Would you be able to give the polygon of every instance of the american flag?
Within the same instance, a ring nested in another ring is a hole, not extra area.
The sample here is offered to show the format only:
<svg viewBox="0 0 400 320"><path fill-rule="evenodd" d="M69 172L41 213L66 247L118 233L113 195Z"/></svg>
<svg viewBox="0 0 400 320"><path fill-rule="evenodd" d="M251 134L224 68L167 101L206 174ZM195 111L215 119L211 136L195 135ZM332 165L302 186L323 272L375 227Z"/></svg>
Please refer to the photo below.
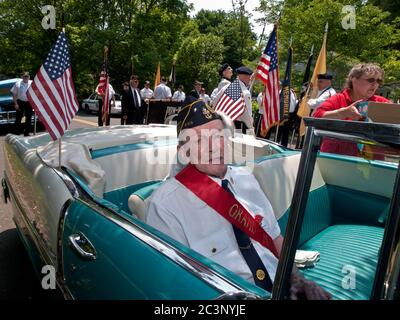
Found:
<svg viewBox="0 0 400 320"><path fill-rule="evenodd" d="M244 113L245 109L245 102L243 98L242 91L238 78L228 86L223 94L218 101L215 107L215 111L219 111L225 114L234 121Z"/></svg>
<svg viewBox="0 0 400 320"><path fill-rule="evenodd" d="M263 102L264 111L262 125L262 130L266 130L276 123L280 120L279 84L278 52L277 47L277 32L275 26L272 31L267 44L256 69L256 77L262 81L264 85Z"/></svg>
<svg viewBox="0 0 400 320"><path fill-rule="evenodd" d="M75 92L70 63L69 48L68 42L65 33L61 32L58 37L56 42L49 53L44 63L40 68L33 81L27 93L28 99L40 120L43 123L52 139L55 140L62 136L78 110L79 107Z"/></svg>
<svg viewBox="0 0 400 320"><path fill-rule="evenodd" d="M99 83L97 89L97 93L102 96L102 118L103 122L106 122L109 115L109 77L108 75L106 62L102 65L102 70L100 76Z"/></svg>

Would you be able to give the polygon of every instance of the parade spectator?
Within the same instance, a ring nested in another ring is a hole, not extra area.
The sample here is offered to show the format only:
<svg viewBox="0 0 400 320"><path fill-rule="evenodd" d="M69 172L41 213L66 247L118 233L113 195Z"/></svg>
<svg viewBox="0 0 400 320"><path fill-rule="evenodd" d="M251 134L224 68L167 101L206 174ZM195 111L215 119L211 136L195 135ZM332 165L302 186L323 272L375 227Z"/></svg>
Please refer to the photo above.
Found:
<svg viewBox="0 0 400 320"><path fill-rule="evenodd" d="M366 101L382 102L387 103L391 101L381 96L375 95L376 91L383 82L384 76L384 71L378 65L369 63L359 64L353 67L347 77L345 88L342 92L335 95L323 102L318 109L314 112L313 117L322 118L338 119L352 121L365 121L359 112L357 108L359 102ZM340 141L329 138L325 138L321 146L321 151L333 153L343 154L356 156L360 155L360 151L356 143L345 141Z"/></svg>
<svg viewBox="0 0 400 320"><path fill-rule="evenodd" d="M10 90L13 96L14 105L16 112L16 117L14 125L16 134L21 134L23 130L24 136L29 136L31 130L32 116L33 112L32 107L27 97L27 92L32 82L32 81L28 72L23 72L22 76L22 80L18 81L14 85ZM21 126L21 122L24 115L25 117L25 123L23 129Z"/></svg>
<svg viewBox="0 0 400 320"><path fill-rule="evenodd" d="M161 77L160 84L155 88L154 93L154 99L159 100L168 100L172 98L171 89L167 86L167 82L165 77Z"/></svg>
<svg viewBox="0 0 400 320"><path fill-rule="evenodd" d="M222 118L201 100L197 100L181 108L177 118L177 131L179 139L178 154L188 155L189 162L179 173L167 180L152 195L146 217L147 223L201 254L267 291L271 292L283 241L278 224L271 205L251 171L239 167L227 165L224 158L226 140ZM294 267L291 279L290 299L298 299L304 296L308 299L331 299L330 295L312 281L306 280ZM240 215L233 215L228 212L233 207L239 208ZM214 199L219 199L225 205L215 206ZM258 236L251 232L252 228L256 228Z"/></svg>
<svg viewBox="0 0 400 320"><path fill-rule="evenodd" d="M179 85L177 90L174 93L172 99L174 101L183 102L185 100L186 96L183 90L185 90L184 89L183 85Z"/></svg>
<svg viewBox="0 0 400 320"><path fill-rule="evenodd" d="M140 92L140 94L141 98L146 101L147 100L151 99L153 96L153 91L154 90L150 89L150 82L147 80L146 79L143 90L142 88Z"/></svg>
<svg viewBox="0 0 400 320"><path fill-rule="evenodd" d="M315 112L315 111L324 101L328 99L332 96L336 94L336 90L332 88L332 79L333 77L331 73L325 73L323 74L319 74L317 75L318 81L318 91L317 98L313 99L308 99L307 103L311 110L311 112Z"/></svg>

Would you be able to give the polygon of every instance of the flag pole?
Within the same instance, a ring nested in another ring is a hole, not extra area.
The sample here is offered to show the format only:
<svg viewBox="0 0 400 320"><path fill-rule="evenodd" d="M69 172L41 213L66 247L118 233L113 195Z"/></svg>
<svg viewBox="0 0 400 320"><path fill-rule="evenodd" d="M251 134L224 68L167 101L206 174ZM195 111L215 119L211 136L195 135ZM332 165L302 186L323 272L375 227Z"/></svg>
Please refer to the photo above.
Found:
<svg viewBox="0 0 400 320"><path fill-rule="evenodd" d="M62 136L60 136L59 140L58 138L59 146L59 169L61 172L62 156ZM61 29L64 34L65 32L65 30L64 23L62 20L62 29ZM36 121L36 117L35 115L35 119Z"/></svg>

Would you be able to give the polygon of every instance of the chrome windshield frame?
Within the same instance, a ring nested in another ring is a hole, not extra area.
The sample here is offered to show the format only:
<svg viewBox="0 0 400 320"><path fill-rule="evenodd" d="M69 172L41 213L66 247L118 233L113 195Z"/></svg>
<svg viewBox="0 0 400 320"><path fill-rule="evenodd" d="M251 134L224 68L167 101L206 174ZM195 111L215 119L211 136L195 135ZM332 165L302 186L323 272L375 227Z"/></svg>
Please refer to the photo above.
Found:
<svg viewBox="0 0 400 320"><path fill-rule="evenodd" d="M326 119L310 118L304 118L307 129L306 136L300 162L294 191L283 245L272 292L271 300L281 300L286 298L290 277L294 263L294 259L299 240L312 179L316 160L323 138L327 137L351 140L355 142L363 142L368 141L376 145L388 146L393 148L400 149L400 125ZM392 299L396 293L396 284L399 274L399 264L400 250L399 246L400 232L400 166L398 166L396 180L394 186L381 247L376 270L373 288L371 294L371 299Z"/></svg>

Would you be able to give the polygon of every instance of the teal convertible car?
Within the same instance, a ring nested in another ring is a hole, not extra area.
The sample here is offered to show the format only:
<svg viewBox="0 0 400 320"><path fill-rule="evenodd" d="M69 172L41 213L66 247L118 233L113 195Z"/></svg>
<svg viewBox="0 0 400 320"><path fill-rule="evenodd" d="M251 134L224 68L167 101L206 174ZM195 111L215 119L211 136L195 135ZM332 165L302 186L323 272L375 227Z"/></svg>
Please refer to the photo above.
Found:
<svg viewBox="0 0 400 320"><path fill-rule="evenodd" d="M168 176L176 157L176 127L166 125L122 126L68 131L62 140L60 164L58 142L51 142L47 134L24 138L12 135L7 136L5 146L5 175L3 186L5 199L10 200L17 228L39 278L44 279L43 267L53 267L57 290L67 299L287 299L289 274L295 262L306 277L312 279L332 294L334 299L399 299L400 235L400 184L397 149L400 144L400 126L309 119L305 146L302 153L282 147L270 141L239 135L231 139L233 164L247 166L254 174L271 203L285 239L272 292L267 292L144 223L149 196ZM360 157L338 155L318 152L322 139L328 136L336 139L349 140L360 146ZM316 253L319 258L306 265L297 256L298 251ZM381 153L380 160L371 160L365 146L372 146Z"/></svg>

